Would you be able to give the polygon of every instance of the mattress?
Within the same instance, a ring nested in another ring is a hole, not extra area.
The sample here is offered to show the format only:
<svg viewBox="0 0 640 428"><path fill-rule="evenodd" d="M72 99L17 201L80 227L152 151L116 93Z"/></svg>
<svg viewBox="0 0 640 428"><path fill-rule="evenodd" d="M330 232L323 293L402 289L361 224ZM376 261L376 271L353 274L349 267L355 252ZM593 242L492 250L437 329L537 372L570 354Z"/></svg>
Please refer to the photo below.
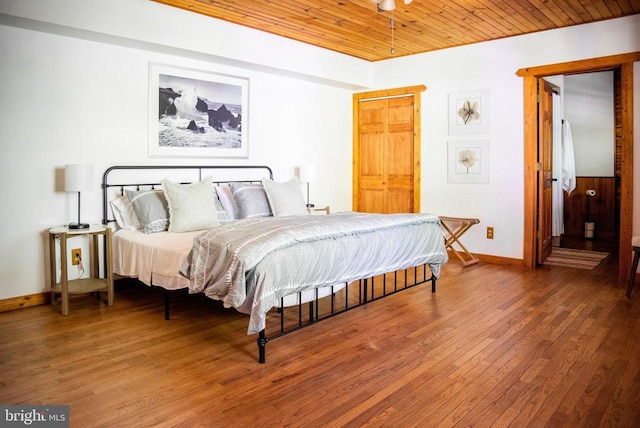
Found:
<svg viewBox="0 0 640 428"><path fill-rule="evenodd" d="M201 235L204 231L177 233L163 232L146 234L139 230L128 230L122 229L115 232L112 237L113 247L113 270L118 275L136 278L145 284L157 286L170 290L188 288L189 281L177 272L191 250L194 238Z"/></svg>
<svg viewBox="0 0 640 428"><path fill-rule="evenodd" d="M194 240L205 231L178 233L163 232L146 234L139 230L128 230L122 229L115 232L112 236L113 257L112 257L114 273L124 277L136 278L146 285L161 287L168 290L189 289L190 280L179 273L180 266L184 263L192 248ZM312 290L285 296L282 301L278 301L276 306L293 306L327 296L342 289L346 284L341 283L321 288L317 294Z"/></svg>

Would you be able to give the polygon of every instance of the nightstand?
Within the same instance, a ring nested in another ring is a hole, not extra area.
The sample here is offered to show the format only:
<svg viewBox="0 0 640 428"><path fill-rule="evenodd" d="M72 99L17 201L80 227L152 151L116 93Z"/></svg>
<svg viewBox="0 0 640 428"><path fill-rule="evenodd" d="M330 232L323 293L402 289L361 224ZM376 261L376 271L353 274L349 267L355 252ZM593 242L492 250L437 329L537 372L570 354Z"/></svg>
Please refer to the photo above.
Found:
<svg viewBox="0 0 640 428"><path fill-rule="evenodd" d="M308 207L307 210L309 214L319 213L323 212L328 215L329 213L330 215L330 208L329 206L325 206L323 207Z"/></svg>
<svg viewBox="0 0 640 428"><path fill-rule="evenodd" d="M107 292L107 306L113 306L114 298L114 287L113 283L111 237L112 233L110 228L102 225L92 225L87 229L70 229L64 226L52 228L49 231L51 286L51 304L56 305L58 300L57 296L61 295L62 307L62 315L67 316L69 312L69 294ZM68 279L67 264L68 249L67 240L79 236L90 236L92 245L91 252L85 259L91 258L89 278ZM105 246L105 273L101 278L100 274L99 251L99 239L101 235ZM56 253L55 239L59 240L60 266L61 273L60 282L57 282Z"/></svg>

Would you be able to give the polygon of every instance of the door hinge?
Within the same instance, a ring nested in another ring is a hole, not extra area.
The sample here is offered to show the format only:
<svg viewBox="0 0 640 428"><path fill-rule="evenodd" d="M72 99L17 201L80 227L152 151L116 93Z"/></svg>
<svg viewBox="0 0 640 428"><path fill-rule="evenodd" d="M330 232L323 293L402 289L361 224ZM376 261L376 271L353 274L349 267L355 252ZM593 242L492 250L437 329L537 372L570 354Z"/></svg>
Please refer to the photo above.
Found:
<svg viewBox="0 0 640 428"><path fill-rule="evenodd" d="M536 165L536 171L542 171L543 169L543 163L541 162L537 162Z"/></svg>
<svg viewBox="0 0 640 428"><path fill-rule="evenodd" d="M542 101L542 94L538 93L537 96L537 103L543 102Z"/></svg>
<svg viewBox="0 0 640 428"><path fill-rule="evenodd" d="M536 231L536 238L538 239L542 239L542 232L540 231Z"/></svg>

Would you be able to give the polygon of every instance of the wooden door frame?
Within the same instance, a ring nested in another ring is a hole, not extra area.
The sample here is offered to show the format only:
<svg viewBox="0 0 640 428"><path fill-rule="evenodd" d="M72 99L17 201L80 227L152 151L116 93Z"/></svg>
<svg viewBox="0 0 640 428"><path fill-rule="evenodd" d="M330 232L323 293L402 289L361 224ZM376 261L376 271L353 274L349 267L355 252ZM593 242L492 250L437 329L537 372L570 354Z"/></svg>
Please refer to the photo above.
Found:
<svg viewBox="0 0 640 428"><path fill-rule="evenodd" d="M352 106L353 116L353 149L352 172L352 209L357 209L359 197L360 157L359 118L359 104L361 101L368 100L390 98L405 96L413 96L414 100L414 117L413 121L414 125L413 140L414 159L413 184L413 206L414 212L420 212L420 207L421 193L420 189L421 177L421 162L420 158L421 142L421 98L420 94L427 89L425 85L417 85L406 87L396 88L366 92L353 94L353 102Z"/></svg>
<svg viewBox="0 0 640 428"><path fill-rule="evenodd" d="M620 195L619 266L619 281L626 281L631 267L631 247L633 208L633 157L634 153L633 140L633 63L640 60L640 52L624 54L520 69L515 73L523 78L524 102L524 240L523 267L535 269L536 263L537 158L537 80L548 76L603 71L619 68L621 72L621 98L622 116L621 121L622 143Z"/></svg>

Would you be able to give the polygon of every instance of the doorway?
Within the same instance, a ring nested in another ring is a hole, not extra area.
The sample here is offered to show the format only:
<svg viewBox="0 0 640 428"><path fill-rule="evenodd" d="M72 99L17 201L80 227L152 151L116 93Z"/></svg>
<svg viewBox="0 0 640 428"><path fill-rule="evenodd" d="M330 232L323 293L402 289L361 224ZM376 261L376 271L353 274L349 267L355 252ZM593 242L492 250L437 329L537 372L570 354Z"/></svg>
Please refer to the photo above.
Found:
<svg viewBox="0 0 640 428"><path fill-rule="evenodd" d="M538 154L538 122L537 117L538 101L537 88L539 80L547 76L595 71L618 70L620 77L619 102L621 107L619 120L616 125L620 141L621 168L620 173L619 259L618 280L623 281L627 278L631 268L631 246L633 206L633 63L640 60L640 51L634 53L521 69L516 74L523 78L524 102L524 168L525 172L524 183L525 206L524 215L524 236L523 263L525 267L535 269L539 235L537 230L538 196L539 165Z"/></svg>
<svg viewBox="0 0 640 428"><path fill-rule="evenodd" d="M616 197L619 183L620 157L616 155L615 128L616 114L620 109L620 104L615 102L614 92L619 92L619 73L604 71L544 77L544 81L552 84L554 89L553 116L553 247L608 252L615 258L617 267L619 216L619 201Z"/></svg>

